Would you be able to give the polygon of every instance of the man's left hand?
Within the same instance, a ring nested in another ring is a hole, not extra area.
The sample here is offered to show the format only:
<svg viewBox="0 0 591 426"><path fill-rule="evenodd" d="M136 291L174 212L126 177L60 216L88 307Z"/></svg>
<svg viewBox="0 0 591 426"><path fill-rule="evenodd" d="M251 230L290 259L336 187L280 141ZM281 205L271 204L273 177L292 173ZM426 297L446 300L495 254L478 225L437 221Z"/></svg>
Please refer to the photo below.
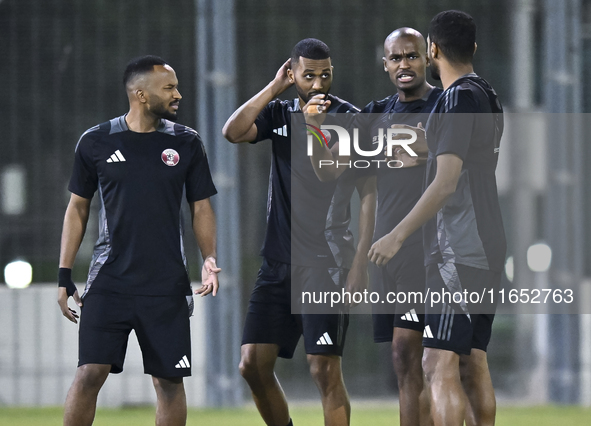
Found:
<svg viewBox="0 0 591 426"><path fill-rule="evenodd" d="M217 267L215 258L209 255L204 261L202 269L202 286L194 292L196 294L200 294L202 297L207 295L211 292L213 296L216 296L219 286L218 278L217 274L221 272L221 268Z"/></svg>

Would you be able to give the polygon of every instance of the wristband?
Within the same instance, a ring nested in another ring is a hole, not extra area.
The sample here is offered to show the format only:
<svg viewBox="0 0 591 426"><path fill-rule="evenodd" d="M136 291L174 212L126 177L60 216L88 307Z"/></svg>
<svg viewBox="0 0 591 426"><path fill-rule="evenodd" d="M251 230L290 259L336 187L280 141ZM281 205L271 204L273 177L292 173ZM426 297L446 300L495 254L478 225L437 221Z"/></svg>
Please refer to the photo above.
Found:
<svg viewBox="0 0 591 426"><path fill-rule="evenodd" d="M66 291L69 298L71 296L78 290L72 280L71 276L72 270L69 268L59 268L58 277L58 287L66 288Z"/></svg>

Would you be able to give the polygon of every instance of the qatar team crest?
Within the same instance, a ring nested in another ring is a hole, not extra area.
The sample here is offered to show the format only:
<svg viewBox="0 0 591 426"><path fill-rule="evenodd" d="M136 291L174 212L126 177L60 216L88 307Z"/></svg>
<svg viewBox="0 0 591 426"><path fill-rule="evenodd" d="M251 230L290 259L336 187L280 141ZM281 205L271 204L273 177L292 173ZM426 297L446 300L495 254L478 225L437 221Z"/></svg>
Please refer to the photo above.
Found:
<svg viewBox="0 0 591 426"><path fill-rule="evenodd" d="M167 149L162 152L161 157L163 162L168 166L176 166L178 163L180 159L178 152L173 149Z"/></svg>

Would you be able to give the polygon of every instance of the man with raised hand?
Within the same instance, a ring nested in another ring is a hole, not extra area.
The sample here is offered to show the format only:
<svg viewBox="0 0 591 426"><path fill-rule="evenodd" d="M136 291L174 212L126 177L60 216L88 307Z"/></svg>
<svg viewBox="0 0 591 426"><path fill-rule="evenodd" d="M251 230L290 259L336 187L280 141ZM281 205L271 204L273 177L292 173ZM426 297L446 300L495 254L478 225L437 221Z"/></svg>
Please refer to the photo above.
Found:
<svg viewBox="0 0 591 426"><path fill-rule="evenodd" d="M349 195L342 195L336 182L322 183L316 177L309 160L301 150L292 151L292 140L296 133L306 135L303 119L301 129L292 126L292 114L332 114L358 111L354 106L329 93L333 72L328 45L316 39L304 39L296 44L289 59L281 67L272 81L261 91L239 108L227 121L223 130L224 136L232 143L255 142L270 139L272 144L272 165L268 198L267 230L261 253L264 259L250 301L246 318L242 343L240 369L250 388L259 412L267 425L283 426L292 424L284 393L274 373L274 367L277 357L291 358L302 334L311 375L320 392L326 425L348 425L350 420L350 404L341 373L341 362L349 315L344 308L335 313L322 314L292 313L292 276L294 286L337 290L345 287L351 291L366 287L366 254L372 236L367 232L360 237L361 254L356 256L350 233L347 228ZM298 97L290 102L274 99L294 84ZM308 201L291 203L293 187ZM369 202L361 185L362 204Z"/></svg>
<svg viewBox="0 0 591 426"><path fill-rule="evenodd" d="M472 62L476 47L476 26L471 16L461 11L444 11L434 17L429 26L428 49L432 76L442 81L444 92L435 105L425 128L429 152L425 191L411 212L389 233L375 243L369 252L370 259L378 265L384 265L397 253L406 239L424 224L425 261L427 268L427 290L432 294L456 294L455 299L427 300L423 344L424 348L423 367L431 399L431 413L436 426L462 426L465 416L467 425L494 425L496 404L486 356L496 304L487 300L473 303L465 298L463 291L479 293L499 287L505 257L506 245L496 186L495 172L503 126L502 108L492 87L482 78L474 74Z"/></svg>

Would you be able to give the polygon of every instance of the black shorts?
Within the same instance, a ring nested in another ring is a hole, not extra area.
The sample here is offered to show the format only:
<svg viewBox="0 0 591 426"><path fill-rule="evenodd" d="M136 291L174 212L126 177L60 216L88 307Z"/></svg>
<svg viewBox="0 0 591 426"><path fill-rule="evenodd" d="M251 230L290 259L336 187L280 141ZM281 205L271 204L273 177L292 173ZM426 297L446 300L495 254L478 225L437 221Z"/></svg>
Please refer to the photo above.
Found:
<svg viewBox="0 0 591 426"><path fill-rule="evenodd" d="M408 295L410 293L424 292L426 280L423 246L420 242L403 248L383 267L372 266L372 290L380 293L380 300L385 300L388 292L404 293ZM398 302L393 305L388 303L372 305L373 311L372 317L373 321L374 342L392 342L394 327L415 330L422 333L425 325L424 318L424 306L420 297L415 298L407 297L405 303Z"/></svg>
<svg viewBox="0 0 591 426"><path fill-rule="evenodd" d="M169 378L191 376L191 348L189 318L190 314L186 296L143 296L115 294L89 293L84 297L79 330L79 366L86 364L110 364L112 373L122 373L129 333L134 329L141 349L145 373L156 377Z"/></svg>
<svg viewBox="0 0 591 426"><path fill-rule="evenodd" d="M242 344L275 344L279 346L279 356L283 358L292 358L300 337L303 333L306 354L321 354L342 356L349 319L348 314L343 311L336 314L292 314L291 291L292 269L291 265L264 258L250 300L244 327ZM316 283L320 286L332 279L327 269L293 266L295 276Z"/></svg>
<svg viewBox="0 0 591 426"><path fill-rule="evenodd" d="M489 297L485 297L484 302L478 303L456 303L452 300L434 304L426 303L425 328L423 334L423 346L447 350L462 354L469 355L472 348L486 351L491 337L492 326L496 308L496 301L491 303ZM430 292L446 290L450 292L460 292L464 290L480 294L484 291L486 296L491 289L496 293L500 287L501 273L471 267L459 264L447 263L427 265L427 285Z"/></svg>

